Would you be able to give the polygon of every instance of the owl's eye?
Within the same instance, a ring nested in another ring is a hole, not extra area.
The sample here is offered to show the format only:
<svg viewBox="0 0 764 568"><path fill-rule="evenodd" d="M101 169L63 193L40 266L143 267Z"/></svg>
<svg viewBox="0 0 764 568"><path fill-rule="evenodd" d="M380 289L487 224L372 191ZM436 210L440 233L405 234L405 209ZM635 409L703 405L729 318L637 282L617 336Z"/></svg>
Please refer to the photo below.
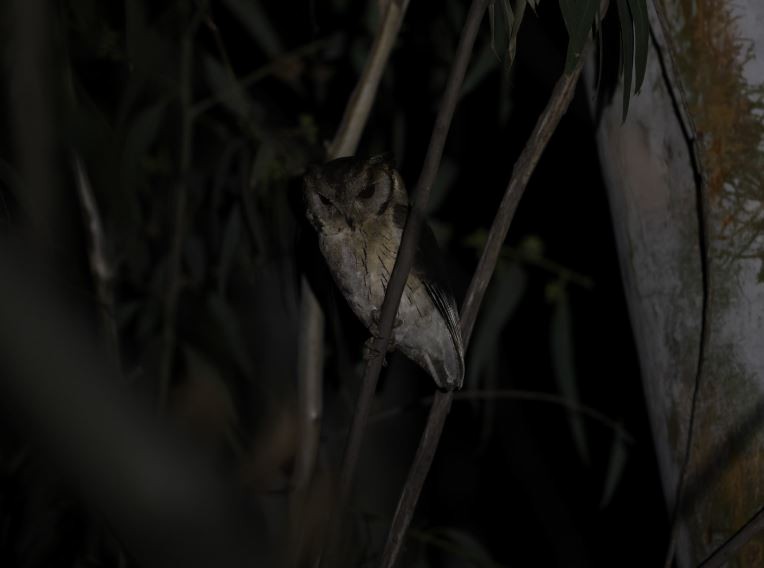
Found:
<svg viewBox="0 0 764 568"><path fill-rule="evenodd" d="M358 193L358 197L362 198L363 199L368 199L372 197L374 195L375 191L375 185L373 184L368 184L362 191Z"/></svg>
<svg viewBox="0 0 764 568"><path fill-rule="evenodd" d="M330 206L333 204L332 203L328 198L323 195L319 193L318 195L321 202L326 206Z"/></svg>

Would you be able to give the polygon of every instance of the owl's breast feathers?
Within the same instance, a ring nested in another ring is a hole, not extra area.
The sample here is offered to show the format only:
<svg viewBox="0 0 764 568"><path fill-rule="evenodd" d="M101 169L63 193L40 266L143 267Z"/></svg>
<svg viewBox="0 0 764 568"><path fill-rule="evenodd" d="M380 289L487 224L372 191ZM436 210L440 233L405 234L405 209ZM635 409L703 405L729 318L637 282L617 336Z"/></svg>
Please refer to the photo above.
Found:
<svg viewBox="0 0 764 568"><path fill-rule="evenodd" d="M335 280L353 311L370 330L376 327L372 314L381 308L394 264L408 212L408 198L404 182L391 163L383 159L340 158L318 167L310 168L305 177L305 196L308 208L308 217L319 234L320 247ZM427 223L422 223L420 239L397 314L400 323L394 327L393 338L397 348L429 372L440 388L453 389L462 387L464 372L463 347L457 308L445 274L440 251L434 236Z"/></svg>
<svg viewBox="0 0 764 568"><path fill-rule="evenodd" d="M401 323L394 328L393 337L396 347L428 371L440 388L453 389L462 387L464 373L463 348L458 313L453 295L447 281L436 239L428 225L423 223L420 239L412 269L408 277L397 316ZM381 308L400 242L401 229L380 219L365 224L358 229L345 231L341 234L321 239L323 253L331 267L334 277L352 309L368 328L373 328L372 312Z"/></svg>

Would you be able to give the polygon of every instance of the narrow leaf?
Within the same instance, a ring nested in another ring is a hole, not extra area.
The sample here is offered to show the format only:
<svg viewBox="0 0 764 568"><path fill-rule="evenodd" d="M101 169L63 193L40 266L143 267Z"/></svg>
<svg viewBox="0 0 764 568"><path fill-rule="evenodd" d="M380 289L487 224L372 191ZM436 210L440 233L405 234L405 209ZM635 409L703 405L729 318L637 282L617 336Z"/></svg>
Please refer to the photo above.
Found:
<svg viewBox="0 0 764 568"><path fill-rule="evenodd" d="M630 10L634 25L635 69L636 76L634 89L635 93L639 92L645 76L647 61L649 34L649 27L646 0L628 0Z"/></svg>
<svg viewBox="0 0 764 568"><path fill-rule="evenodd" d="M223 241L221 246L218 269L218 293L225 298L229 273L241 235L242 221L240 208L237 204L232 208L225 228Z"/></svg>
<svg viewBox="0 0 764 568"><path fill-rule="evenodd" d="M432 530L432 535L436 538L427 542L436 547L440 545L440 538L444 539L448 542L452 543L452 546L442 548L449 550L454 555L462 558L471 560L470 565L477 566L496 566L496 564L487 548L474 536L468 532L457 528L445 527Z"/></svg>
<svg viewBox="0 0 764 568"><path fill-rule="evenodd" d="M625 121L627 114L631 92L634 57L634 33L633 24L627 3L627 0L617 0L617 5L621 34L621 57L623 72L623 108L622 119Z"/></svg>
<svg viewBox="0 0 764 568"><path fill-rule="evenodd" d="M481 378L490 368L491 359L496 358L498 350L494 348L500 344L500 335L505 326L515 312L527 289L527 275L524 269L514 263L510 264L505 261L500 261L486 293L485 305L491 306L491 310L483 310L478 319L475 331L475 338L469 351L469 361L466 382L470 388L476 388Z"/></svg>
<svg viewBox="0 0 764 568"><path fill-rule="evenodd" d="M488 5L488 10L490 30L491 40L490 45L493 52L497 59L499 58L498 52L496 48L495 21L495 0L494 0Z"/></svg>
<svg viewBox="0 0 764 568"><path fill-rule="evenodd" d="M599 7L599 0L559 0L560 9L568 32L569 38L565 67L565 73L570 73L575 66L585 46L593 23Z"/></svg>
<svg viewBox="0 0 764 568"><path fill-rule="evenodd" d="M600 503L600 508L606 507L611 501L619 482L622 478L628 456L628 450L621 431L616 431L614 437L604 483L602 496Z"/></svg>
<svg viewBox="0 0 764 568"><path fill-rule="evenodd" d="M231 73L214 58L205 54L203 58L203 64L205 75L207 82L217 99L231 112L239 119L245 122L249 119L250 113L250 101L246 91Z"/></svg>
<svg viewBox="0 0 764 568"><path fill-rule="evenodd" d="M527 2L524 0L518 0L516 8L516 16L509 34L509 41L507 53L507 66L511 66L516 53L516 49L517 37L523 18Z"/></svg>
<svg viewBox="0 0 764 568"><path fill-rule="evenodd" d="M471 92L483 82L497 66L500 58L492 43L490 48L484 47L480 53L475 57L465 76L460 93L460 97L464 97Z"/></svg>
<svg viewBox="0 0 764 568"><path fill-rule="evenodd" d="M506 33L507 37L511 37L511 31L514 25L515 20L515 16L511 7L510 0L502 0L502 5L504 17Z"/></svg>
<svg viewBox="0 0 764 568"><path fill-rule="evenodd" d="M552 365L559 390L563 397L576 403L580 403L573 352L573 334L569 301L564 284L560 284L556 291L556 299L550 329L551 351ZM582 417L580 413L569 411L568 417L574 440L580 457L585 463L589 463L589 451Z"/></svg>
<svg viewBox="0 0 764 568"><path fill-rule="evenodd" d="M283 46L275 28L270 21L265 10L258 0L224 0L224 3L238 20L245 28L252 38L268 57L273 57L283 52Z"/></svg>

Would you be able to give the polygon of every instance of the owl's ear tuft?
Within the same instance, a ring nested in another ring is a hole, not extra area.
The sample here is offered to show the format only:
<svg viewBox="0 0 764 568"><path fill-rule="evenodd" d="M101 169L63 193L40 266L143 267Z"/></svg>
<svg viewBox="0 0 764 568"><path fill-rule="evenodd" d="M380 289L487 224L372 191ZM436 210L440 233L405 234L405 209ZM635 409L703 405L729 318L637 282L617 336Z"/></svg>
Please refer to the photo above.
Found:
<svg viewBox="0 0 764 568"><path fill-rule="evenodd" d="M386 165L392 168L395 168L395 161L394 156L392 152L387 152L373 156L368 159L368 163L372 165Z"/></svg>

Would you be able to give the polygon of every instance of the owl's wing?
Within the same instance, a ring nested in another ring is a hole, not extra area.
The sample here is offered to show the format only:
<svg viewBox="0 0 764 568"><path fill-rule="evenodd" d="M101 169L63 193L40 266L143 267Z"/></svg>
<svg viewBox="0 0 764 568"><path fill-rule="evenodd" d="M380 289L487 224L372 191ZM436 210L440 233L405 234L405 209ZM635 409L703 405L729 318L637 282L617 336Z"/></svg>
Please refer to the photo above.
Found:
<svg viewBox="0 0 764 568"><path fill-rule="evenodd" d="M460 359L463 359L464 351L461 333L460 322L455 300L447 279L446 273L437 241L429 225L426 222L422 224L420 240L416 253L412 272L418 275L431 299L444 320L452 338Z"/></svg>

